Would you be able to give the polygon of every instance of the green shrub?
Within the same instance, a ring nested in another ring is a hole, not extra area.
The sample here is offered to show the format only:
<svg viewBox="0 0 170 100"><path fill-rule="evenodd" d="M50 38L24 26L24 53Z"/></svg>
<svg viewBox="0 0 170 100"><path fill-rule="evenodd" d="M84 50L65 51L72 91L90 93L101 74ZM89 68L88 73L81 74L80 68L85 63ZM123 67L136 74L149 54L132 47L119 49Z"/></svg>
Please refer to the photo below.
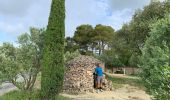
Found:
<svg viewBox="0 0 170 100"><path fill-rule="evenodd" d="M143 73L142 71L141 76L143 80L144 81L148 91L158 100L169 100L170 98L170 14L167 18L157 21L156 23L151 26L151 29L150 36L147 40L143 49L142 50L142 54L141 61L142 61L141 68L143 69Z"/></svg>
<svg viewBox="0 0 170 100"><path fill-rule="evenodd" d="M79 51L78 50L74 52L71 52L67 51L64 56L65 58L65 60L66 62L70 60L75 58L76 57L80 55Z"/></svg>
<svg viewBox="0 0 170 100"><path fill-rule="evenodd" d="M44 50L43 55L43 59L42 66L43 64L42 71L42 80L41 82L42 98L40 99L45 100L51 100L55 99L55 95L60 93L61 89L62 90L64 75L64 46L65 28L65 0L52 0L51 11L48 24L46 34L45 32Z"/></svg>

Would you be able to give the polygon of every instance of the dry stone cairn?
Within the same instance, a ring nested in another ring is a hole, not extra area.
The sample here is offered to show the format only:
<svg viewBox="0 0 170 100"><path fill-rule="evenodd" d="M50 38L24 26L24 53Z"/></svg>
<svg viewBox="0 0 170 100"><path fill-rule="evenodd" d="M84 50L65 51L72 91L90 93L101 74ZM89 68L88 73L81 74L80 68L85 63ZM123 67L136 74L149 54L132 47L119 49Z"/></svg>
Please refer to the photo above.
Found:
<svg viewBox="0 0 170 100"><path fill-rule="evenodd" d="M96 63L101 63L102 65L102 62L92 57L88 56L84 56L80 55L82 56L77 57L74 59L70 61L66 64L66 71L64 79L64 86L63 91L67 93L76 93L93 92L94 90L94 80L93 73L96 67ZM107 81L104 77L104 90L111 90L112 88L112 82L108 80Z"/></svg>

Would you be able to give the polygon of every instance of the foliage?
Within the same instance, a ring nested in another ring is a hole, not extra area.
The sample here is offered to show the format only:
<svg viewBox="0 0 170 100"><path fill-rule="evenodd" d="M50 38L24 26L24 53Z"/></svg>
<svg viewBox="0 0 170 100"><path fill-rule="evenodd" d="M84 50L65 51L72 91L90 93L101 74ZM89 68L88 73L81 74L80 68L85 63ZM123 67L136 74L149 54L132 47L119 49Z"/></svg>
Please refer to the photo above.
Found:
<svg viewBox="0 0 170 100"><path fill-rule="evenodd" d="M165 1L163 2L154 2L150 3L147 7L146 5L143 10L139 10L135 13L131 22L130 23L130 27L129 25L131 33L129 34L131 38L130 41L131 39L130 43L132 48L133 48L132 50L137 52L139 56L140 54L141 56L141 49L144 45L146 40L149 35L150 30L149 25L153 23L159 19L161 19L165 17L166 13L170 11L170 6L167 5L170 5L170 2Z"/></svg>
<svg viewBox="0 0 170 100"><path fill-rule="evenodd" d="M93 27L90 25L81 25L77 27L73 38L76 43L77 45L78 43L79 49L79 50L81 54L87 52L88 51L88 47L91 43L91 41L92 37L89 35L93 34Z"/></svg>
<svg viewBox="0 0 170 100"><path fill-rule="evenodd" d="M127 66L137 67L140 62L139 63L139 59L142 53L141 50L145 44L147 37L149 37L150 28L149 25L155 22L159 19L164 18L166 14L170 12L170 3L169 1L165 1L163 2L153 2L143 8L143 10L136 10L135 14L133 15L132 20L128 23L124 24L121 29L116 32L116 36L115 34L111 44L111 50L105 53L104 55L106 55L109 57L113 57L109 59L105 59L105 62L110 62L109 60L111 59L114 61L112 61L113 63L118 61L119 62L121 63L116 66L122 65ZM114 58L117 56L118 60ZM111 63L107 63L109 64ZM115 65L114 63L113 65Z"/></svg>
<svg viewBox="0 0 170 100"><path fill-rule="evenodd" d="M107 42L112 41L114 34L114 30L111 26L107 26L99 24L97 26L96 24L95 31L96 36L95 34L95 39L100 41L103 42Z"/></svg>
<svg viewBox="0 0 170 100"><path fill-rule="evenodd" d="M77 45L78 43L80 53L83 54L88 55L88 54L90 55L95 49L98 50L99 50L99 55L103 53L101 52L104 52L105 48L108 47L109 47L110 43L112 40L115 33L113 28L112 27L99 24L98 26L97 24L95 28L94 28L90 25L81 25L77 27L74 35L73 40L74 40Z"/></svg>
<svg viewBox="0 0 170 100"><path fill-rule="evenodd" d="M150 93L158 100L168 100L170 97L170 48L169 50L170 46L170 33L170 15L168 15L167 18L163 19L158 21L152 25L151 24L151 29L150 36L146 41L144 48L142 49L142 53L141 62L142 60L141 68L143 69L143 73L141 75L142 78L145 83L145 85Z"/></svg>
<svg viewBox="0 0 170 100"><path fill-rule="evenodd" d="M65 42L65 54L67 52L71 52L71 53L76 51L77 49L78 51L79 46L77 45L73 39L73 38L70 37L66 37Z"/></svg>
<svg viewBox="0 0 170 100"><path fill-rule="evenodd" d="M129 31L127 27L129 26L125 24L124 25L121 30L117 31L113 38L111 46L111 49L104 52L101 56L101 57L106 64L107 65L113 67L125 66L129 66L130 65L129 60L129 59L133 53L131 50L129 43L130 39L129 37L128 39L129 35Z"/></svg>
<svg viewBox="0 0 170 100"><path fill-rule="evenodd" d="M114 50L108 50L110 51L105 51L100 57L99 55L99 59L103 61L104 63L105 61L106 66L109 67L114 67L112 66L116 67L123 66L123 65L118 57L118 56Z"/></svg>
<svg viewBox="0 0 170 100"><path fill-rule="evenodd" d="M41 46L42 40L40 39L40 35L42 35L44 31L43 29L30 28L30 35L27 33L23 34L18 37L18 41L19 45L18 47L14 47L12 44L8 43L3 43L3 44L0 48L1 55L0 56L0 73L2 73L4 78L5 78L11 82L20 89L23 90L30 90L33 88L37 75L40 70L41 51Z"/></svg>
<svg viewBox="0 0 170 100"><path fill-rule="evenodd" d="M110 47L109 46L110 42L112 41L115 33L113 28L109 26L105 26L100 24L98 26L97 24L94 30L95 34L94 40L97 42L98 46L97 44L99 51L99 55L103 54L101 53L104 52L106 46Z"/></svg>
<svg viewBox="0 0 170 100"><path fill-rule="evenodd" d="M75 58L76 57L80 55L79 51L78 50L74 52L66 52L65 55L65 62L70 61L70 60Z"/></svg>
<svg viewBox="0 0 170 100"><path fill-rule="evenodd" d="M141 89L145 89L143 83L141 79L137 77L130 77L132 76L124 77L116 77L108 75L106 75L107 78L112 81L114 89L115 88L116 88L120 87L125 84L129 84L128 85L137 87Z"/></svg>
<svg viewBox="0 0 170 100"><path fill-rule="evenodd" d="M0 73L2 74L1 79L3 80L5 78L11 81L14 80L14 79L19 72L19 66L17 66L16 53L16 49L12 44L8 43L3 43L3 44L0 48Z"/></svg>
<svg viewBox="0 0 170 100"><path fill-rule="evenodd" d="M14 91L8 93L0 97L0 100L39 100L39 95L40 97L39 93L40 95L39 90L33 90L32 92ZM68 98L61 96L57 96L55 100L70 100Z"/></svg>
<svg viewBox="0 0 170 100"><path fill-rule="evenodd" d="M41 99L50 100L54 100L57 93L57 95L61 92L63 84L64 72L64 46L65 28L65 0L52 0L51 10L48 23L47 30L44 36L45 36L44 46L43 57L42 77L41 84L41 91L42 89Z"/></svg>

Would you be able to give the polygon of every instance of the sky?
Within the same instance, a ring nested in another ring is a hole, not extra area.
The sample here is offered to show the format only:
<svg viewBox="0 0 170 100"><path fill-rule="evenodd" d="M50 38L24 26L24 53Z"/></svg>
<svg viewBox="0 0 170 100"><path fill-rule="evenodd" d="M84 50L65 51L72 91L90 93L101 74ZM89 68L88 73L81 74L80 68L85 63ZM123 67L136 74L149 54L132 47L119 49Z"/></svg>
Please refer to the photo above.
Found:
<svg viewBox="0 0 170 100"><path fill-rule="evenodd" d="M75 31L76 27L82 24L89 24L95 26L96 24L100 24L107 25L111 26L116 30L120 29L123 24L123 23L127 23L131 20L132 16L137 9L142 9L144 6L149 4L150 0L66 0L66 18L65 22L66 28L66 36L73 36ZM13 42L13 43L17 41L17 36L18 36L23 33L28 32L29 32L29 28L32 27L43 28L47 26L50 10L51 0L0 0L0 45L4 42Z"/></svg>

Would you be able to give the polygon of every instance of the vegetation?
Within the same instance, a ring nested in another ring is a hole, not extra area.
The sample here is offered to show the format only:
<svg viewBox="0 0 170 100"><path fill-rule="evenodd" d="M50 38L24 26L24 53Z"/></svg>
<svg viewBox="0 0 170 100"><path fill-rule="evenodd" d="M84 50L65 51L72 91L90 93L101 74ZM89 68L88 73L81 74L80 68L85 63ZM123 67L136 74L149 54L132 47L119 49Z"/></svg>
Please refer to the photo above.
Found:
<svg viewBox="0 0 170 100"><path fill-rule="evenodd" d="M148 91L152 95L158 100L168 100L170 97L170 43L170 14L170 4L169 0L165 0L164 2L152 2L141 10L137 10L133 16L131 21L123 25L121 29L115 32L115 31L112 27L99 24L94 27L91 25L81 25L77 27L73 37L67 37L64 41L65 26L64 22L65 18L65 0L52 0L51 11L48 25L47 30L42 29L30 28L30 34L26 33L19 36L18 41L19 46L16 47L9 43L4 43L0 48L0 83L5 80L7 80L11 82L21 90L15 91L5 95L1 99L6 99L13 98L18 100L29 99L27 98L35 99L39 98L39 92L32 90L38 73L42 70L41 93L41 100L53 100L58 99L58 95L62 90L64 74L64 63L74 58L81 54L86 55L93 55L93 51L98 51L98 58L105 62L106 66L112 67L127 66L135 67L139 67L143 70L141 74L142 79L138 78L119 78L115 77L107 76L112 81L114 86L118 87L123 84L127 84L137 86L143 88L143 82L146 87ZM62 100L66 98L61 98Z"/></svg>
<svg viewBox="0 0 170 100"><path fill-rule="evenodd" d="M58 95L62 89L63 84L64 72L64 46L65 28L65 0L52 0L51 11L47 28L45 35L44 48L43 56L43 60L42 65L43 63L42 71L41 90L42 90L41 99L44 100L55 100L56 96L56 94Z"/></svg>
<svg viewBox="0 0 170 100"><path fill-rule="evenodd" d="M169 15L164 19L162 19L153 24L151 27L150 37L147 39L144 48L142 49L142 53L141 62L142 60L141 68L143 69L142 74L143 81L145 82L145 86L147 87L149 92L153 95L154 95L157 100L168 100L170 97L170 43L170 33L169 35L170 29L170 15Z"/></svg>
<svg viewBox="0 0 170 100"><path fill-rule="evenodd" d="M29 92L17 91L13 91L6 94L0 97L0 100L39 100L39 98L40 92L37 90L33 90L35 91ZM57 96L55 100L70 100L68 98L61 96Z"/></svg>
<svg viewBox="0 0 170 100"><path fill-rule="evenodd" d="M102 60L109 66L128 66L137 67L140 62L138 61L141 59L139 59L142 54L142 52L141 50L145 44L147 37L149 37L150 27L148 26L156 21L165 17L166 13L170 13L170 3L169 1L166 1L162 2L153 2L143 8L143 10L137 10L133 16L131 21L130 22L123 25L121 29L117 31L115 36L114 36L111 48L111 50L104 52L104 53L101 57ZM115 61L113 62L110 61L111 59Z"/></svg>
<svg viewBox="0 0 170 100"><path fill-rule="evenodd" d="M93 33L93 27L90 25L82 25L77 27L73 38L75 42L79 47L79 51L83 54L85 54L88 50L88 48L92 41L91 40L92 37L91 36Z"/></svg>
<svg viewBox="0 0 170 100"><path fill-rule="evenodd" d="M128 85L137 87L141 89L145 89L144 85L141 79L137 77L130 77L132 76L126 77L118 77L107 75L106 76L107 78L112 81L114 89L115 88L121 88L124 84L128 84Z"/></svg>
<svg viewBox="0 0 170 100"><path fill-rule="evenodd" d="M170 87L170 80L169 82L170 76L169 78L170 71L169 67L170 62L169 55L170 54L169 50L170 46L169 29L170 22L169 21L170 17L166 15L170 13L170 3L169 1L165 1L163 2L154 2L150 3L147 7L146 5L143 10L138 10L134 15L131 22L123 25L122 29L116 32L116 33L115 37L113 41L111 50L106 51L100 58L104 61L105 61L107 66L129 66L136 67L140 66L143 70L141 74L142 81L143 81L148 91L149 92L158 100L168 100L170 97ZM116 82L121 80L121 79L114 81ZM122 81L125 82L127 81Z"/></svg>
<svg viewBox="0 0 170 100"><path fill-rule="evenodd" d="M94 28L90 25L81 25L77 27L75 33L73 37L73 39L78 46L79 48L80 53L83 54L88 55L90 51L92 54L94 50L99 50L99 54L100 56L107 46L108 48L112 40L115 33L113 28L112 27L99 24L98 26L97 24L95 28Z"/></svg>
<svg viewBox="0 0 170 100"><path fill-rule="evenodd" d="M67 62L71 60L71 59L75 59L74 58L79 56L80 55L81 55L78 50L74 52L66 52L64 56L65 58L65 62Z"/></svg>
<svg viewBox="0 0 170 100"><path fill-rule="evenodd" d="M8 43L3 43L3 44L0 48L0 73L2 73L1 79L4 79L9 81L15 85L18 88L22 90L32 90L38 73L39 73L41 65L40 66L40 61L42 57L42 41L41 37L44 32L44 30L42 29L31 28L30 30L30 34L26 33L19 36L18 39L19 46L18 47L14 47L12 44Z"/></svg>
<svg viewBox="0 0 170 100"><path fill-rule="evenodd" d="M69 37L66 37L65 42L65 53L68 52L72 53L73 52L77 51L79 47L78 46L77 44L76 46L75 40L74 42L73 38Z"/></svg>

